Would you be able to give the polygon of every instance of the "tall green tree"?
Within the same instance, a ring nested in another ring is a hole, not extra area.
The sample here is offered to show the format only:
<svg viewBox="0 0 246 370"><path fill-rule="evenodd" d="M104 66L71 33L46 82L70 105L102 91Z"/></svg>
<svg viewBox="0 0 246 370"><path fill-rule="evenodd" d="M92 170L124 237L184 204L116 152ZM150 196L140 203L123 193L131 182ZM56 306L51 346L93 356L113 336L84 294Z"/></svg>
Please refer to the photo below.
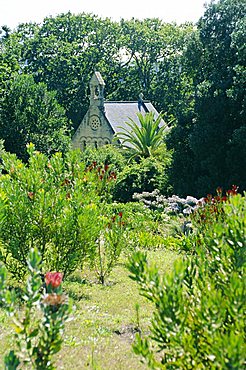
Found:
<svg viewBox="0 0 246 370"><path fill-rule="evenodd" d="M189 107L192 100L190 89L190 80L184 66L183 56L187 39L194 31L194 27L190 24L179 26L175 24L167 24L158 19L132 20L123 20L119 23L106 19L102 19L90 14L84 14L75 15L69 13L51 17L45 18L42 24L38 25L33 23L21 24L14 32L10 33L6 47L18 60L22 73L32 74L36 82L45 82L49 90L56 91L58 102L65 108L68 118L72 119L75 128L79 124L88 107L89 101L88 96L89 92L88 86L91 75L97 68L102 74L106 83L105 95L108 100L137 100L140 92L144 93L144 98L151 100L160 111L167 112L167 118L176 116Z"/></svg>
<svg viewBox="0 0 246 370"><path fill-rule="evenodd" d="M218 186L229 187L232 182L240 186L241 190L246 187L246 156L240 152L244 146L245 138L241 137L241 144L238 135L240 131L242 135L245 127L245 105L242 75L238 72L245 64L240 54L242 43L239 35L242 30L242 22L245 17L245 2L241 0L222 0L217 3L211 3L198 25L200 30L200 39L203 47L202 62L202 69L198 86L198 94L196 102L197 120L191 132L190 139L190 144L195 156L195 160L199 164L197 176L197 187L201 193L212 190ZM238 144L238 154L232 149ZM241 162L240 167L234 166L233 163ZM232 150L234 152L233 160L230 159Z"/></svg>
<svg viewBox="0 0 246 370"><path fill-rule="evenodd" d="M7 26L3 26L0 30L0 102L7 87L7 83L12 77L12 75L20 69L20 66L18 62L18 58L16 54L12 52L10 45L12 44L9 42L11 31Z"/></svg>
<svg viewBox="0 0 246 370"><path fill-rule="evenodd" d="M194 85L195 100L194 113L188 118L179 120L178 124L171 134L171 147L175 149L172 176L174 190L183 195L189 193L199 196L212 192L218 185L228 189L234 183L240 186L241 191L246 188L245 138L245 78L244 74L245 66L245 48L242 35L245 28L245 2L241 0L221 0L209 4L203 16L198 23L198 37L193 38L187 46L187 62Z"/></svg>
<svg viewBox="0 0 246 370"><path fill-rule="evenodd" d="M96 69L99 69L104 76L114 66L114 56L117 52L118 48L118 27L116 23L106 19L102 19L94 15L84 13L77 15L69 13L46 18L40 26L29 24L19 26L12 38L15 38L21 52L21 59L24 64L24 72L33 75L36 82L42 82L46 83L48 90L57 91L57 101L63 106L66 111L68 118L72 120L75 127L77 127L86 111L89 103L89 92L88 87L91 76Z"/></svg>
<svg viewBox="0 0 246 370"><path fill-rule="evenodd" d="M24 75L16 75L14 79L9 83L8 88L3 96L0 111L0 138L4 140L5 150L15 153L21 158L26 160L27 156L26 149L26 144L30 142L34 143L37 150L50 154L56 151L60 151L64 152L68 147L70 142L69 131L69 124L63 108L57 102L54 92L49 92L45 84L41 83L36 84L32 76Z"/></svg>

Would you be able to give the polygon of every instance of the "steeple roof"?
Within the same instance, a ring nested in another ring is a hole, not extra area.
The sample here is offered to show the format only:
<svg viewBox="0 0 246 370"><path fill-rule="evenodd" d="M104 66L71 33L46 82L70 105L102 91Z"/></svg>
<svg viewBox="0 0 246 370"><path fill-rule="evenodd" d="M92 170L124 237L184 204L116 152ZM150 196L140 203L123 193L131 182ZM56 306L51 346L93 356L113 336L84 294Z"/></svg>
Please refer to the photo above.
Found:
<svg viewBox="0 0 246 370"><path fill-rule="evenodd" d="M105 83L100 73L101 72L95 71L90 81L90 85L96 86L99 85L104 87L105 85Z"/></svg>

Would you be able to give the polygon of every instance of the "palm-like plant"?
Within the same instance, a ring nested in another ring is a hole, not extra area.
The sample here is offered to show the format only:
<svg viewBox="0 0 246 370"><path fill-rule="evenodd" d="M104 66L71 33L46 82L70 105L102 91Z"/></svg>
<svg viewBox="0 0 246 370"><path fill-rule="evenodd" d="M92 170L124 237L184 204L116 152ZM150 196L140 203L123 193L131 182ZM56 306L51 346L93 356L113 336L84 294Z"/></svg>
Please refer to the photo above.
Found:
<svg viewBox="0 0 246 370"><path fill-rule="evenodd" d="M167 128L166 124L161 127L160 126L163 117L160 115L155 119L153 112L149 112L144 115L140 113L137 114L140 123L136 123L133 119L129 118L129 122L125 123L129 126L126 128L121 126L122 131L116 135L116 139L120 140L122 146L130 150L132 155L130 159L138 157L145 158L149 157L154 154L154 152L163 142L164 132Z"/></svg>

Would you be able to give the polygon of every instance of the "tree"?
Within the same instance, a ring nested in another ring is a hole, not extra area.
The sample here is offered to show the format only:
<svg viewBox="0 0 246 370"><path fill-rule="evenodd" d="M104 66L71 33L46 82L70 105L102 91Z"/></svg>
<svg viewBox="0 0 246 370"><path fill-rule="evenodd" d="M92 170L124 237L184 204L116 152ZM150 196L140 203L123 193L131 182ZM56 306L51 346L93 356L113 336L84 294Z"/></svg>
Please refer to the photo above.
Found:
<svg viewBox="0 0 246 370"><path fill-rule="evenodd" d="M4 140L5 150L16 153L22 159L27 159L26 144L30 142L34 143L37 150L50 154L56 151L64 151L68 148L70 140L69 135L69 124L64 110L57 102L54 92L49 92L45 84L41 83L36 84L32 76L24 75L16 75L13 81L9 81L8 89L6 90L2 100L2 105L0 111L0 138Z"/></svg>
<svg viewBox="0 0 246 370"><path fill-rule="evenodd" d="M117 52L118 48L118 25L108 19L102 19L94 15L82 13L78 15L74 15L70 13L65 14L61 14L56 17L46 17L41 25L26 24L20 25L12 36L18 46L19 56L23 63L25 73L32 74L36 82L45 82L49 90L57 92L56 98L66 111L67 117L72 120L74 127L77 127L87 110L89 102L88 96L89 92L88 89L89 81L94 70L98 69L106 75L112 69L114 72L114 56Z"/></svg>
<svg viewBox="0 0 246 370"><path fill-rule="evenodd" d="M169 141L169 147L174 148L174 163L171 176L175 192L184 195L191 193L196 196L202 196L213 191L219 186L228 188L233 184L239 185L242 192L246 185L245 168L245 149L243 133L245 110L245 79L243 71L245 67L243 32L245 22L244 18L244 0L221 0L209 4L203 16L198 23L198 32L192 36L187 45L186 58L186 64L194 85L194 112L178 119L178 124L172 132Z"/></svg>
<svg viewBox="0 0 246 370"><path fill-rule="evenodd" d="M17 56L13 53L8 42L11 33L10 29L6 26L3 26L0 30L0 102L5 90L7 82L11 79L12 75L20 69L20 65L19 65Z"/></svg>
<svg viewBox="0 0 246 370"><path fill-rule="evenodd" d="M230 153L237 132L245 125L245 110L242 77L237 74L243 63L239 50L243 43L238 44L237 36L241 32L242 22L245 15L245 5L243 0L222 0L217 3L211 3L199 23L200 37L203 49L202 60L202 70L199 75L198 94L196 101L197 121L190 133L190 145L195 156L195 160L199 163L197 177L197 186L200 194L210 192L219 185L228 188L235 182L243 189L246 185L245 169L246 163L241 163L241 169L231 166ZM234 157L234 161L239 162L242 156L239 149L238 155ZM238 149L243 146L238 143Z"/></svg>
<svg viewBox="0 0 246 370"><path fill-rule="evenodd" d="M163 142L165 129L166 131L168 126L164 125L160 126L162 120L162 116L160 115L155 119L154 112L149 112L144 115L140 113L136 114L139 120L139 124L132 119L130 119L130 122L126 122L128 128L121 127L122 131L117 134L116 138L122 142L123 147L125 147L129 152L131 154L130 159L137 158L146 158L152 156L159 147Z"/></svg>

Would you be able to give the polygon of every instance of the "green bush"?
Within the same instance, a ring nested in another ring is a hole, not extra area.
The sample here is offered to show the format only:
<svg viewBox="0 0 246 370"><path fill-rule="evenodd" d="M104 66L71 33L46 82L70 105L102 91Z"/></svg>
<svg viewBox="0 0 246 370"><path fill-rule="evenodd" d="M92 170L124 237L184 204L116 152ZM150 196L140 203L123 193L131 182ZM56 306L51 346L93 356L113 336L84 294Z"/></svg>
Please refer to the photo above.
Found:
<svg viewBox="0 0 246 370"><path fill-rule="evenodd" d="M119 175L117 179L115 187L113 190L113 199L120 202L127 202L132 201L132 197L134 193L151 192L156 189L159 189L161 193L166 194L168 191L168 178L166 172L166 163L161 161L155 157L141 159L139 163L135 163L127 165Z"/></svg>
<svg viewBox="0 0 246 370"><path fill-rule="evenodd" d="M63 340L62 336L65 322L69 317L71 310L71 305L66 297L62 292L61 284L63 275L58 272L53 273L49 271L45 276L45 284L43 283L40 271L41 263L41 257L37 250L31 250L29 254L27 262L29 274L26 285L23 291L22 299L24 303L21 310L16 301L16 296L14 290L7 289L6 282L6 269L0 265L0 303L7 311L13 321L13 326L15 330L15 348L8 353L5 357L5 369L29 368L43 370L41 369L51 370L55 369L52 359L53 355L60 351Z"/></svg>
<svg viewBox="0 0 246 370"><path fill-rule="evenodd" d="M95 162L86 167L82 159L81 151L72 151L63 156L59 152L49 158L45 155L35 150L34 146L30 143L28 150L30 157L28 163L24 164L13 155L4 152L2 156L4 173L0 178L0 258L17 279L23 278L27 269L26 261L30 248L37 246L40 250L43 270L52 270L61 271L65 277L77 268L82 268L84 262L89 261L101 283L104 283L106 277L115 265L125 245L123 241L125 232L121 218L114 224L111 219L123 214L120 209L115 212L114 208L110 203L111 199L110 194L116 175L107 165L98 166Z"/></svg>
<svg viewBox="0 0 246 370"><path fill-rule="evenodd" d="M138 334L134 346L134 351L153 369L242 369L245 364L245 356L246 350L244 334L245 327L244 316L246 307L245 298L245 254L246 250L245 237L246 224L245 197L234 195L223 206L224 216L222 220L213 223L200 238L196 237L196 254L187 258L180 258L174 266L173 270L161 277L156 267L149 266L146 255L139 252L132 257L129 266L131 277L139 283L142 294L154 303L155 309L151 325L151 334L149 338Z"/></svg>
<svg viewBox="0 0 246 370"><path fill-rule="evenodd" d="M100 198L96 191L97 187L94 175L85 170L85 165L81 161L80 152L70 152L63 157L61 153L57 153L50 158L41 153L34 150L34 146L30 145L28 150L30 155L29 162L25 165L13 155L6 153L2 155L3 168L6 173L0 177L0 221L1 225L0 236L3 244L0 251L0 258L11 272L17 277L21 277L25 272L27 267L26 262L29 251L33 246L38 246L41 254L42 267L47 270L60 270L66 275L73 271L85 258L89 251L91 243L99 233L97 222L101 207Z"/></svg>
<svg viewBox="0 0 246 370"><path fill-rule="evenodd" d="M146 248L147 249L165 248L172 249L180 249L182 241L181 228L181 224L183 220L176 217L175 218L164 213L150 209L142 203L136 202L129 202L125 203L112 203L110 208L117 212L123 212L125 225L125 237L126 239L124 251L129 254L138 249Z"/></svg>
<svg viewBox="0 0 246 370"><path fill-rule="evenodd" d="M126 241L126 227L124 219L126 219L122 211L115 213L113 209L109 206L105 204L104 209L104 214L97 218L97 222L99 226L100 231L97 237L92 244L90 254L89 261L91 266L95 272L98 279L101 284L105 285L105 279L110 273L115 266L118 261L122 251L125 247Z"/></svg>
<svg viewBox="0 0 246 370"><path fill-rule="evenodd" d="M99 165L109 165L111 169L118 173L122 171L126 165L126 160L122 153L121 153L120 149L112 145L106 145L96 149L91 147L87 147L82 153L82 159L88 166L95 162Z"/></svg>

